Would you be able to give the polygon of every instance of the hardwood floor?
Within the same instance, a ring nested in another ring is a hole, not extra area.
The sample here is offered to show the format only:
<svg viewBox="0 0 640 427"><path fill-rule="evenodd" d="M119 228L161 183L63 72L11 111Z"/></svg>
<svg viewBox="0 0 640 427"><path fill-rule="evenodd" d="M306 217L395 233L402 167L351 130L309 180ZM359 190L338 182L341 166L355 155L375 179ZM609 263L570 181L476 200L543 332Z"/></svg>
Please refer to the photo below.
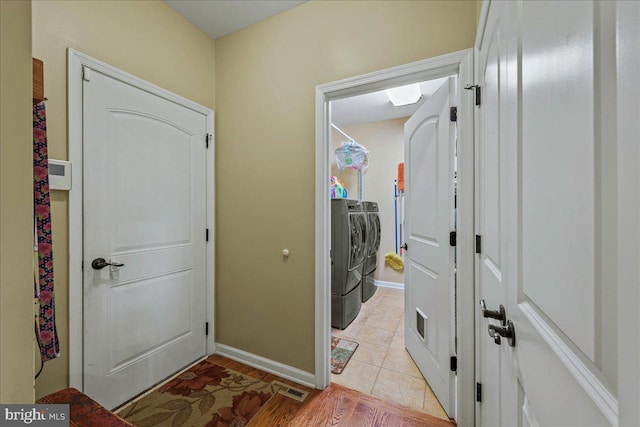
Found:
<svg viewBox="0 0 640 427"><path fill-rule="evenodd" d="M296 427L323 427L327 426L344 427L367 427L372 426L387 427L414 426L437 427L454 427L455 423L437 418L429 415L397 404L389 403L334 383L324 390L318 390L305 387L271 374L242 364L218 355L213 355L208 359L217 364L267 382L277 380L309 392L309 396L301 403L279 394L270 399L246 427L273 427L277 426Z"/></svg>

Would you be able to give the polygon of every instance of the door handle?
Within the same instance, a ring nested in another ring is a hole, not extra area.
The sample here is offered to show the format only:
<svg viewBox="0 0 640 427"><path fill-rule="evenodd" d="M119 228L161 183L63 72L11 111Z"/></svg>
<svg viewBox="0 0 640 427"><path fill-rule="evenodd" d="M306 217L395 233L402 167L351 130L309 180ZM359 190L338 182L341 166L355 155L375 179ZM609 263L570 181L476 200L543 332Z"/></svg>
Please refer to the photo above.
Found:
<svg viewBox="0 0 640 427"><path fill-rule="evenodd" d="M115 262L108 262L103 258L97 258L93 260L91 264L92 268L98 270L102 269L107 266L118 267L122 267L126 264Z"/></svg>
<svg viewBox="0 0 640 427"><path fill-rule="evenodd" d="M409 244L405 243L400 247L406 251L408 250L408 245Z"/></svg>
<svg viewBox="0 0 640 427"><path fill-rule="evenodd" d="M500 321L503 327L507 322L506 317L506 312L504 307L502 304L499 306L499 310L487 310L486 305L484 298L480 302L481 310L484 318L491 318L496 319Z"/></svg>
<svg viewBox="0 0 640 427"><path fill-rule="evenodd" d="M507 338L510 346L513 347L515 346L515 329L513 324L511 320L507 320L506 326L491 325L493 324L488 325L488 330L489 336L494 339L494 343L500 345L501 343L501 337Z"/></svg>

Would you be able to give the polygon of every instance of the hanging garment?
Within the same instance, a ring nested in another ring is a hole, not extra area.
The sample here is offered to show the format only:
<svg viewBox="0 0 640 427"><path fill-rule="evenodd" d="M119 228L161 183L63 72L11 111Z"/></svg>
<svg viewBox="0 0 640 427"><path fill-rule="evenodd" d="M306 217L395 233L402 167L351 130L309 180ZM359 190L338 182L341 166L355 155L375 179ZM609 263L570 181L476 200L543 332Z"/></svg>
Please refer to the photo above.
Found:
<svg viewBox="0 0 640 427"><path fill-rule="evenodd" d="M36 334L40 350L42 362L59 357L59 344L55 322L54 281L50 207L50 195L48 173L48 156L46 130L46 118L44 101L34 105L33 114L33 180L34 212L36 227L38 255L38 282L34 287L34 295L39 301L39 315L36 327Z"/></svg>

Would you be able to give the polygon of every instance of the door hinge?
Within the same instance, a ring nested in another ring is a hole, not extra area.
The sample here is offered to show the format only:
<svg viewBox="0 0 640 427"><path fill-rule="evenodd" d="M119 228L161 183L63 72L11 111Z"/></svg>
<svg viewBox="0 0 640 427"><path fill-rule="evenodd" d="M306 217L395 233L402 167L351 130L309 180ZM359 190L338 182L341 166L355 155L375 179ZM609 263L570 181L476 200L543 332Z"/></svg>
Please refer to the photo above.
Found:
<svg viewBox="0 0 640 427"><path fill-rule="evenodd" d="M481 242L481 237L480 235L476 235L475 238L475 250L476 254L480 254L481 252L482 247Z"/></svg>
<svg viewBox="0 0 640 427"><path fill-rule="evenodd" d="M450 234L449 238L449 242L450 246L455 247L457 244L457 235L456 231L451 231Z"/></svg>
<svg viewBox="0 0 640 427"><path fill-rule="evenodd" d="M82 79L85 81L89 82L90 80L90 69L84 66L82 68Z"/></svg>
<svg viewBox="0 0 640 427"><path fill-rule="evenodd" d="M206 322L205 325L205 336L208 336L209 334L209 322Z"/></svg>
<svg viewBox="0 0 640 427"><path fill-rule="evenodd" d="M475 105L480 107L481 103L481 87L478 85L468 85L463 89L470 90L474 90L475 94Z"/></svg>
<svg viewBox="0 0 640 427"><path fill-rule="evenodd" d="M213 135L208 133L205 136L206 147L208 150L210 143L213 139Z"/></svg>
<svg viewBox="0 0 640 427"><path fill-rule="evenodd" d="M451 356L450 361L450 370L453 372L457 372L457 357L455 356Z"/></svg>
<svg viewBox="0 0 640 427"><path fill-rule="evenodd" d="M209 230L207 227L205 235L207 243L209 240Z"/></svg>
<svg viewBox="0 0 640 427"><path fill-rule="evenodd" d="M477 382L476 385L476 401L478 402L482 402L482 384Z"/></svg>
<svg viewBox="0 0 640 427"><path fill-rule="evenodd" d="M457 106L456 108L455 106L450 108L450 121L453 122L457 122Z"/></svg>

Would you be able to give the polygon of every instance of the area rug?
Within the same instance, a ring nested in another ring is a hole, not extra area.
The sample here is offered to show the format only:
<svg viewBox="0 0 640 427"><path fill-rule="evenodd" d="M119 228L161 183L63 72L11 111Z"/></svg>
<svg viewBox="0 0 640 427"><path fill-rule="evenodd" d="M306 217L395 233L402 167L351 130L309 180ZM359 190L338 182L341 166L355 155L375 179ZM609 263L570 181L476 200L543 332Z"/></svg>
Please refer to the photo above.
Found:
<svg viewBox="0 0 640 427"><path fill-rule="evenodd" d="M279 386L255 379L205 360L194 366L145 396L119 411L118 415L138 427L151 427L160 426L175 427L186 426L223 427L244 427L274 394L279 391Z"/></svg>
<svg viewBox="0 0 640 427"><path fill-rule="evenodd" d="M334 374L341 374L357 348L359 344L357 342L331 336L331 372Z"/></svg>

